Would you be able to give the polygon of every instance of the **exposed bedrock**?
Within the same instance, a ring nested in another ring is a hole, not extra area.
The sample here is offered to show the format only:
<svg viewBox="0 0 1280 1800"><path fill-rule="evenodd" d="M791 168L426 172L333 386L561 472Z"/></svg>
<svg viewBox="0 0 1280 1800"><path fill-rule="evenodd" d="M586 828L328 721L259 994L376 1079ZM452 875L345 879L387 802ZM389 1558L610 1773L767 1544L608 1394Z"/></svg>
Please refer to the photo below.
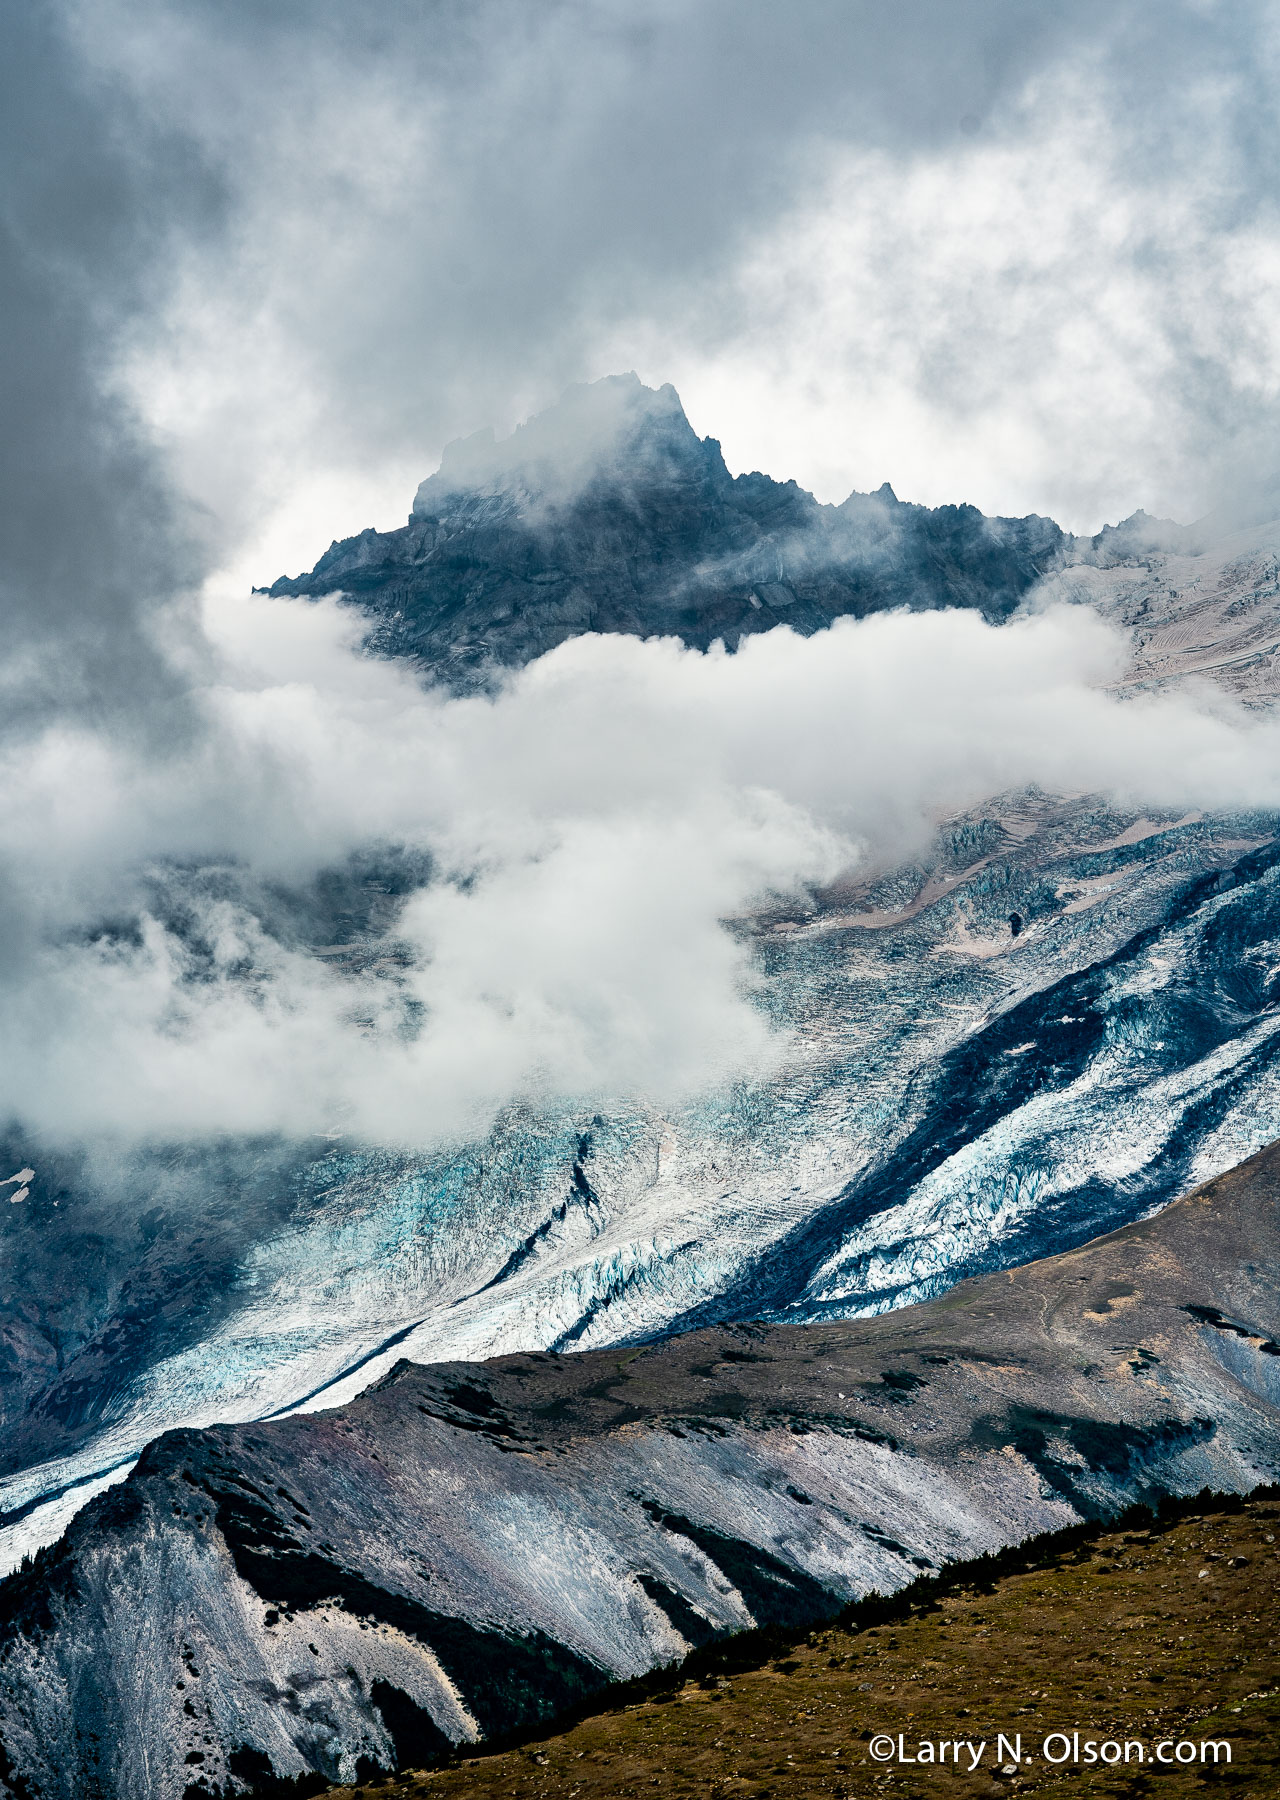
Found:
<svg viewBox="0 0 1280 1800"><path fill-rule="evenodd" d="M741 1324L699 1331L643 1347L397 1368L345 1408L267 1423L168 1433L151 1446L128 1481L87 1506L60 1543L0 1588L0 1793L15 1800L177 1800L247 1792L266 1775L354 1778L548 1716L594 1690L756 1622L806 1622L872 1590L891 1591L945 1564L1165 1491L1244 1490L1280 1475L1280 1291L1277 1281L1280 1147L1273 1147L1145 1221L1052 1259L969 1282L907 1312L800 1327Z"/></svg>
<svg viewBox="0 0 1280 1800"><path fill-rule="evenodd" d="M672 387L650 390L631 374L571 389L559 403L499 444L487 432L449 446L440 470L421 484L407 526L336 541L309 574L275 581L272 595L343 593L370 613L377 648L419 658L435 678L460 691L483 685L496 668L520 666L584 631L677 637L701 649L786 624L807 636L841 617L895 607L966 606L1003 620L1070 542L1051 519L988 518L971 505L930 508L899 502L887 483L874 495L852 494L840 507L823 505L795 484L755 473L731 477L716 440L697 438Z"/></svg>

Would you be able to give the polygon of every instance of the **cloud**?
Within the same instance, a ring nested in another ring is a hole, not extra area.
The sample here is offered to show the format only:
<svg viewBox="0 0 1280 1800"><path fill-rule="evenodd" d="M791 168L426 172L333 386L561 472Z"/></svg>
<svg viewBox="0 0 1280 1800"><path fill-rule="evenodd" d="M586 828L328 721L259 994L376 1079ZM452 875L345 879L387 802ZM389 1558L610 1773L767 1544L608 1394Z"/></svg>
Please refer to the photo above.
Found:
<svg viewBox="0 0 1280 1800"><path fill-rule="evenodd" d="M208 592L202 615L191 596L220 564L269 578L375 506L400 509L445 440L488 421L505 428L577 377L669 356L703 428L724 428L731 456L828 484L892 475L906 492L1084 513L1194 490L1188 469L1266 463L1275 394L1275 15L1261 4L1023 6L1019 0L682 4L682 0L350 4L64 0L11 10L5 21L0 317L0 600L6 632L0 765L0 987L8 1010L0 1093L30 1127L53 1137L347 1129L394 1142L465 1130L515 1094L683 1090L776 1053L750 1000L750 954L721 923L768 893L824 879L863 844L901 850L937 811L1031 779L1173 804L1272 804L1273 728L1185 700L1113 702L1096 690L1122 649L1082 612L1020 623L1003 634L957 616L847 623L808 643L775 633L730 658L611 639L569 644L486 700L452 701L352 649L350 614ZM337 885L370 946L360 957L320 956Z"/></svg>
<svg viewBox="0 0 1280 1800"><path fill-rule="evenodd" d="M154 618L218 563L257 581L310 564L333 533L394 521L447 440L491 423L504 431L575 381L630 366L679 385L700 428L723 436L731 465L797 476L833 498L889 477L906 496L1048 512L1087 529L1136 505L1186 514L1274 457L1276 228L1276 17L1270 5L1180 0L1159 9L1089 0L1032 9L1015 0L914 0L889 10L865 0L801 0L785 10L753 0L554 0L533 9L510 0L412 0L391 12L324 0L228 6L209 0L43 0L6 20L0 379L8 425L0 454L1 602L12 633L4 683L10 723L50 704L126 708L163 680Z"/></svg>
<svg viewBox="0 0 1280 1800"><path fill-rule="evenodd" d="M575 381L630 367L680 386L701 429L724 434L731 464L801 477L832 498L889 476L909 497L982 500L992 511L1057 510L1093 530L1104 513L1185 499L1207 454L1228 479L1249 456L1273 399L1252 350L1270 350L1274 248L1274 19L1270 7L1177 0L1161 9L1080 1L1031 9L1015 0L913 0L899 7L803 0L785 10L748 0L553 0L549 5L413 3L386 12L323 1L268 7L100 0L63 9L83 64L216 180L224 204L166 246L165 281L118 336L115 372L159 436L176 479L223 523L235 568L259 582L310 563L332 533L392 522L447 440L491 424L505 431Z"/></svg>
<svg viewBox="0 0 1280 1800"><path fill-rule="evenodd" d="M176 727L183 707L153 633L156 610L171 605L205 570L203 528L185 502L127 397L110 385L110 366L125 325L161 303L157 272L179 221L185 234L210 226L219 211L217 181L182 134L167 130L117 88L95 79L47 9L35 4L6 14L0 69L0 161L5 169L0 214L0 598L5 654L0 670L0 721L12 732L53 707L91 715Z"/></svg>
<svg viewBox="0 0 1280 1800"><path fill-rule="evenodd" d="M1257 137L1276 112L1259 72L1277 70L1276 14L1246 8L1234 18L1213 9L1214 43L1201 43L1185 18L1159 46L1123 23L1003 95L971 138L941 147L834 146L802 201L757 225L713 292L690 289L682 317L643 308L614 328L607 353L677 383L696 425L721 437L730 466L790 474L828 501L891 479L898 493L934 505L965 499L999 514L1047 513L1068 529L1090 533L1142 506L1186 521L1238 497L1258 476L1280 470L1280 219L1274 142Z"/></svg>
<svg viewBox="0 0 1280 1800"><path fill-rule="evenodd" d="M1186 695L1118 700L1100 687L1123 666L1125 639L1083 608L1056 608L996 629L969 612L879 615L803 639L784 629L748 641L735 656L625 638L580 637L510 678L496 697L459 699L418 687L403 667L359 654L345 608L255 597L211 612L217 675L196 696L205 731L164 764L108 738L61 726L9 752L0 776L0 832L11 908L27 922L25 953L3 972L6 1024L0 1087L25 1127L52 1141L345 1131L368 1141L419 1145L474 1131L511 1100L592 1099L638 1092L663 1102L765 1067L785 1050L751 1000L756 976L747 938L725 924L771 894L795 895L868 854L899 855L921 842L939 815L1032 780L1053 791L1109 791L1140 806L1280 805L1280 724ZM333 918L305 897L353 856L374 874L391 865L416 871L345 954L327 939Z"/></svg>

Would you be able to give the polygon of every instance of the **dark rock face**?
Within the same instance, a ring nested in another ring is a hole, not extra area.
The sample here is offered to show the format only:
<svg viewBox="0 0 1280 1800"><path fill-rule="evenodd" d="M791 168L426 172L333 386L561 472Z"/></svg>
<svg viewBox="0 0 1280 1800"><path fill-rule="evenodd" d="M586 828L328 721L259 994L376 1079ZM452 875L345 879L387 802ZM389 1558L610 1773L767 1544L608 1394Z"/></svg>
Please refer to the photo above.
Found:
<svg viewBox="0 0 1280 1800"><path fill-rule="evenodd" d="M874 1589L892 1591L949 1562L1164 1492L1247 1488L1280 1474L1280 1147L1273 1148L1146 1221L1063 1256L973 1282L903 1314L799 1328L749 1325L702 1331L639 1349L510 1356L485 1364L402 1365L347 1408L265 1424L170 1433L151 1447L127 1482L88 1506L60 1544L0 1590L0 1794L59 1800L178 1800L243 1793L267 1775L357 1777L549 1716L587 1693L752 1622L804 1623Z"/></svg>
<svg viewBox="0 0 1280 1800"><path fill-rule="evenodd" d="M385 534L369 530L333 546L309 574L273 584L272 595L319 595L339 590L374 616L373 644L380 650L414 656L437 678L460 690L482 684L490 666L520 666L584 631L677 637L699 649L785 624L808 636L836 618L894 608L974 607L995 621L1006 617L1069 541L1048 518L992 519L965 505L931 509L899 502L889 487L826 507L796 485L758 474L730 477L715 439L697 439L672 388L649 390L631 375L572 390L559 405L496 446L490 433L449 446L439 472L421 485L407 526Z"/></svg>

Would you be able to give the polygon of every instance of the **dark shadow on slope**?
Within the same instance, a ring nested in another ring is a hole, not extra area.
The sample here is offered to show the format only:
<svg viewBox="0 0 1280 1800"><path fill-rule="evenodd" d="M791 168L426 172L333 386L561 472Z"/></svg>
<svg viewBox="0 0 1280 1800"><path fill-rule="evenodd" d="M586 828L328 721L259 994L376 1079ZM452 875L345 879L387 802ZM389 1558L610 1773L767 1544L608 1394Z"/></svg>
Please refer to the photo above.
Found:
<svg viewBox="0 0 1280 1800"><path fill-rule="evenodd" d="M808 1283L852 1231L897 1204L950 1157L1040 1093L1062 1091L1082 1073L1110 1038L1132 1028L1161 1046L1160 1074L1187 1067L1238 1035L1275 1005L1278 982L1256 973L1246 959L1280 935L1280 882L1270 879L1280 867L1280 847L1271 842L1225 869L1190 880L1161 919L1124 943L1112 956L1073 973L1005 1012L916 1077L914 1099L923 1119L880 1168L855 1180L835 1199L760 1256L747 1274L722 1294L672 1321L670 1334L742 1318L848 1316L849 1300L824 1302L804 1293ZM950 1266L941 1285L1073 1248L1173 1199L1190 1185L1190 1164L1196 1148L1249 1082L1280 1055L1275 1042L1251 1050L1202 1097L1191 1102L1169 1140L1139 1175L1124 1183L1095 1179L1037 1209L1036 1217L981 1253ZM1111 1001L1110 984L1208 900L1230 890L1233 898L1204 928L1193 967L1161 993ZM1026 1054L1007 1053L1029 1042Z"/></svg>

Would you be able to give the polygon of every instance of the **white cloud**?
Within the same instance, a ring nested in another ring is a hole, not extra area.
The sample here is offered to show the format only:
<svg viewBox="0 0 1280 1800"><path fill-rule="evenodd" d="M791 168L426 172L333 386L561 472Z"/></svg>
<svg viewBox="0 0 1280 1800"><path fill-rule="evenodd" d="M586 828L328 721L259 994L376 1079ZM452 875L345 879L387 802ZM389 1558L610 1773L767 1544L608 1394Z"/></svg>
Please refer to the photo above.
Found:
<svg viewBox="0 0 1280 1800"><path fill-rule="evenodd" d="M1147 108L1128 114L1126 93L1099 57L1086 54L1073 66L1042 73L967 142L907 153L842 146L801 204L762 225L713 293L690 294L684 315L642 314L605 335L600 357L676 383L697 429L720 437L730 466L792 477L830 502L890 479L900 496L933 505L966 500L993 514L1047 513L1069 529L1090 533L1140 507L1190 520L1256 473L1280 467L1280 215L1272 194L1252 195L1234 136L1238 83L1207 80L1153 123Z"/></svg>
<svg viewBox="0 0 1280 1800"><path fill-rule="evenodd" d="M906 498L1049 514L1088 531L1139 506L1190 517L1275 454L1280 233L1276 210L1276 20L1273 6L1083 0L1038 9L1010 0L914 0L907 5L642 0L399 8L394 29L329 0L255 10L149 0L63 0L76 52L154 128L176 134L220 201L165 243L164 276L115 337L116 373L160 440L169 472L218 519L225 566L259 583L310 566L331 536L396 523L448 439L491 425L505 431L576 381L631 368L677 385L699 430L723 437L730 465L796 478L830 500L889 478Z"/></svg>
<svg viewBox="0 0 1280 1800"><path fill-rule="evenodd" d="M211 603L207 621L215 660L194 691L206 729L164 765L119 743L60 728L7 753L0 775L0 832L11 912L23 923L24 954L6 969L0 1089L25 1124L53 1138L346 1130L375 1141L421 1143L475 1128L512 1097L641 1092L666 1099L760 1065L779 1050L750 1001L750 955L722 922L772 893L828 879L867 847L890 855L910 848L939 814L1031 780L1056 791L1109 790L1142 805L1280 805L1280 725L1185 695L1117 700L1099 688L1124 663L1125 641L1085 609L1059 608L994 629L969 612L877 615L804 640L785 630L747 640L734 656L624 638L580 637L515 675L491 701L420 690L405 667L364 656L353 646L359 618L335 604L255 599ZM385 943L368 947L358 970L273 926L272 884L300 887L351 852L400 842L431 856L436 877L409 895ZM194 864L223 868L219 878L182 876Z"/></svg>

